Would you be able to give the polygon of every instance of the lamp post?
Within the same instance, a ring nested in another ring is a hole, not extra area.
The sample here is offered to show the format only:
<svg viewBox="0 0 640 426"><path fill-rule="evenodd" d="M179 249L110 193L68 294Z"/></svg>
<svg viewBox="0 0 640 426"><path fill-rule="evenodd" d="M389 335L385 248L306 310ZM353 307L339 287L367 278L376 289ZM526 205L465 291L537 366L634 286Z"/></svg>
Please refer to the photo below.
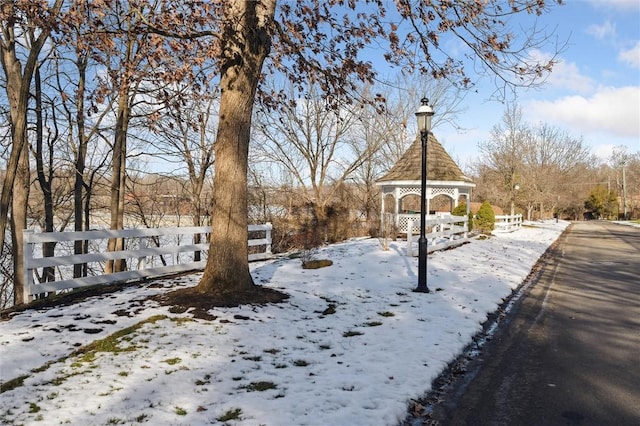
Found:
<svg viewBox="0 0 640 426"><path fill-rule="evenodd" d="M426 192L427 170L427 146L428 136L431 129L432 116L434 112L427 98L422 98L421 105L415 114L417 118L418 130L420 132L421 144L421 198L420 221L420 236L418 240L419 249L418 264L418 287L413 291L418 292L428 293L429 291L427 284L427 240L425 235L426 221Z"/></svg>
<svg viewBox="0 0 640 426"><path fill-rule="evenodd" d="M520 188L519 184L514 184L512 187L512 193L511 202L510 215L513 216L515 215L515 203L516 193Z"/></svg>
<svg viewBox="0 0 640 426"><path fill-rule="evenodd" d="M627 220L627 213L626 192L626 176L625 171L626 163L626 159L622 161L622 175L623 183L622 181L623 201L623 220Z"/></svg>

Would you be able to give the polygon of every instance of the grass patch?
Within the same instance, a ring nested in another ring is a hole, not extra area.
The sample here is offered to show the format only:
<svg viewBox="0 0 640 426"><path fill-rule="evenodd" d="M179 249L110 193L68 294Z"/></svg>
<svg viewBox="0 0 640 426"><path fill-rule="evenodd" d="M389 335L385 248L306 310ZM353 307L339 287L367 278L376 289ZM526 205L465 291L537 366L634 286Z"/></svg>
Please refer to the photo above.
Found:
<svg viewBox="0 0 640 426"><path fill-rule="evenodd" d="M187 411L184 409L180 407L176 407L175 409L175 413L178 415L183 416L187 415Z"/></svg>
<svg viewBox="0 0 640 426"><path fill-rule="evenodd" d="M319 344L319 349L323 350L327 350L331 349L331 346L327 344L321 344L320 346Z"/></svg>
<svg viewBox="0 0 640 426"><path fill-rule="evenodd" d="M75 372L65 375L56 377L49 382L47 383L55 386L61 386L68 378L81 374L81 372Z"/></svg>
<svg viewBox="0 0 640 426"><path fill-rule="evenodd" d="M292 362L294 363L293 364L298 367L305 367L309 365L309 363L307 361L303 360L296 360Z"/></svg>
<svg viewBox="0 0 640 426"><path fill-rule="evenodd" d="M49 361L40 367L32 369L31 372L36 373L43 372L47 370L55 361Z"/></svg>
<svg viewBox="0 0 640 426"><path fill-rule="evenodd" d="M382 326L382 322L378 321L369 321L371 322L367 322L363 325L370 327Z"/></svg>
<svg viewBox="0 0 640 426"><path fill-rule="evenodd" d="M195 384L198 386L202 386L208 384L210 384L210 380L211 376L208 374L206 375L205 375L203 380L196 380Z"/></svg>
<svg viewBox="0 0 640 426"><path fill-rule="evenodd" d="M234 409L230 409L221 416L216 419L216 420L220 422L224 422L232 420L240 420L240 417L242 413L242 411L239 407Z"/></svg>
<svg viewBox="0 0 640 426"><path fill-rule="evenodd" d="M147 414L143 414L136 417L135 420L138 423L143 423L148 417L148 415Z"/></svg>
<svg viewBox="0 0 640 426"><path fill-rule="evenodd" d="M29 413L38 413L41 409L37 404L33 403L29 403Z"/></svg>
<svg viewBox="0 0 640 426"><path fill-rule="evenodd" d="M244 360L254 361L257 362L261 361L261 356L249 356L247 357L243 357Z"/></svg>
<svg viewBox="0 0 640 426"><path fill-rule="evenodd" d="M171 358L163 360L162 362L164 362L168 364L169 365L175 365L181 362L182 361L181 358L177 357L173 358Z"/></svg>
<svg viewBox="0 0 640 426"><path fill-rule="evenodd" d="M386 311L382 312L378 312L377 314L383 317L393 317L396 315L392 312Z"/></svg>
<svg viewBox="0 0 640 426"><path fill-rule="evenodd" d="M241 387L241 389L245 389L250 392L255 391L261 392L273 389L277 389L277 385L275 383L268 381L261 381L257 382L252 382L248 385Z"/></svg>
<svg viewBox="0 0 640 426"><path fill-rule="evenodd" d="M272 355L275 355L281 351L278 349L273 348L271 349L266 349L262 352L268 353Z"/></svg>
<svg viewBox="0 0 640 426"><path fill-rule="evenodd" d="M182 325L186 323L192 322L196 322L195 321L193 318L183 317L179 317L177 318L171 318L170 320L178 325Z"/></svg>
<svg viewBox="0 0 640 426"><path fill-rule="evenodd" d="M322 313L322 315L331 315L336 313L336 305L334 304L329 304L329 305Z"/></svg>
<svg viewBox="0 0 640 426"><path fill-rule="evenodd" d="M119 353L136 351L137 347L133 345L125 347L120 346L120 340L125 336L132 334L146 324L153 324L160 320L167 319L167 316L163 315L156 315L131 326L118 331L102 339L93 342L73 352L70 356L80 356L80 362L90 362L94 360L96 354L102 352L118 354Z"/></svg>
<svg viewBox="0 0 640 426"><path fill-rule="evenodd" d="M22 375L6 382L1 384L0 387L0 394L14 389L23 386L23 384L24 380L30 377L29 375Z"/></svg>
<svg viewBox="0 0 640 426"><path fill-rule="evenodd" d="M343 333L343 337L351 337L363 335L365 333L363 333L359 331L355 331L351 330Z"/></svg>
<svg viewBox="0 0 640 426"><path fill-rule="evenodd" d="M97 353L102 352L118 353L135 351L137 347L133 345L124 348L119 345L122 338L131 334L146 324L153 324L168 317L164 315L156 315L131 326L118 331L106 337L79 348L70 354L55 361L49 361L42 366L31 370L35 373L43 372L55 363L64 361L72 357L78 357L78 360L70 365L74 368L78 368L84 363L93 362ZM0 385L0 394L15 389L24 385L24 380L31 376L27 375L23 375L6 382ZM77 373L53 379L50 383L57 386L63 383L67 378L80 373Z"/></svg>

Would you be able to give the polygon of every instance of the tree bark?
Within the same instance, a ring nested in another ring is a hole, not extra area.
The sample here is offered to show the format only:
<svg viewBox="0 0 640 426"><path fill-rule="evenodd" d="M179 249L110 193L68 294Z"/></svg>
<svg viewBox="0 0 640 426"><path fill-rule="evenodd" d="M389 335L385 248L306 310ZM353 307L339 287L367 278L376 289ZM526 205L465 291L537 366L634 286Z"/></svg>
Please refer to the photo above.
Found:
<svg viewBox="0 0 640 426"><path fill-rule="evenodd" d="M22 151L16 173L13 189L11 224L14 277L14 305L30 302L25 300L23 292L26 284L24 280L23 253L24 255L23 230L27 229L27 211L30 183L29 154L26 147Z"/></svg>
<svg viewBox="0 0 640 426"><path fill-rule="evenodd" d="M34 83L35 81L36 127L36 171L38 183L42 191L44 208L44 232L54 232L54 210L52 190L52 178L53 168L51 163L52 157L53 146L49 144L49 166L45 174L44 138L42 96L40 68L38 65L35 70ZM55 268L52 266L42 268L42 282L48 282L55 281ZM53 257L55 253L56 242L44 242L42 246L43 257Z"/></svg>
<svg viewBox="0 0 640 426"><path fill-rule="evenodd" d="M215 146L216 161L211 216L210 248L204 273L198 285L198 292L221 293L250 290L254 286L248 265L247 170L252 112L256 91L264 61L270 50L271 42L267 27L274 20L275 0L263 2L236 2L229 5L229 23L226 29L225 46L226 57L222 63L220 85L221 91L219 123Z"/></svg>
<svg viewBox="0 0 640 426"><path fill-rule="evenodd" d="M14 183L21 160L22 152L26 149L27 107L29 99L29 90L34 71L40 52L50 33L50 28L46 27L41 28L37 38L33 41L27 58L24 63L24 71L16 50L16 38L14 26L9 25L3 29L0 38L0 60L6 79L6 86L7 96L10 108L12 144L0 198L0 253L3 248L8 219L9 207L12 202ZM57 0L49 9L49 16L53 21L58 15L64 0ZM15 2L9 2L5 11L9 15L17 15L21 12L15 10ZM16 24L22 20L15 19Z"/></svg>
<svg viewBox="0 0 640 426"><path fill-rule="evenodd" d="M87 62L87 56L86 54L79 57L76 63L78 68L78 88L76 92L77 106L76 116L77 120L78 144L75 161L74 198L74 231L79 232L84 231L83 203L85 186L84 175L85 170L88 141L85 132L85 117L84 104ZM84 254L87 240L76 240L74 243L74 254ZM86 272L87 264L74 264L74 278L85 276Z"/></svg>
<svg viewBox="0 0 640 426"><path fill-rule="evenodd" d="M128 89L120 92L117 112L113 151L111 193L111 199L110 208L111 212L110 229L115 230L119 230L123 229L124 221L124 208L126 169L126 145L127 131L130 114L129 99ZM106 272L110 273L124 271L126 268L126 263L124 259L117 259L106 262ZM123 238L110 238L108 244L108 251L119 251L124 249L124 242Z"/></svg>

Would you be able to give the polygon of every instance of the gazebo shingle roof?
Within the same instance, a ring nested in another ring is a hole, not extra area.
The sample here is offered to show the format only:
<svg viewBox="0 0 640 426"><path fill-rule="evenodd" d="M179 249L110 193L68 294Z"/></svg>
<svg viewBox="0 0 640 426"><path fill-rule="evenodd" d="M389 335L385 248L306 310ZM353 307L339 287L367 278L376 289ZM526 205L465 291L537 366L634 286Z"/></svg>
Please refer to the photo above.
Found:
<svg viewBox="0 0 640 426"><path fill-rule="evenodd" d="M442 145L438 142L433 133L429 133L427 145L427 179L433 181L451 181L472 183L471 179L465 176L459 167L448 154ZM421 177L421 140L419 135L403 155L384 176L377 181L381 183L388 181L420 181Z"/></svg>

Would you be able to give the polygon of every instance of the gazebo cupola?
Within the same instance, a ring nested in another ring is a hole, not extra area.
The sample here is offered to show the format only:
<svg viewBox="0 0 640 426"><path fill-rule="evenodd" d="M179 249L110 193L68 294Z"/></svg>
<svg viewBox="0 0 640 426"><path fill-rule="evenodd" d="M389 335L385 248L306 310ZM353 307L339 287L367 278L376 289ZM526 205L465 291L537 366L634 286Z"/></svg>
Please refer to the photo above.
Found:
<svg viewBox="0 0 640 426"><path fill-rule="evenodd" d="M417 223L420 214L403 212L401 208L403 198L412 195L421 196L421 152L422 146L419 134L418 136L403 155L386 174L375 183L381 188L382 205L381 210L381 225L384 225L385 215L385 200L389 195L393 196L393 220L399 232L407 233L407 224L410 219ZM471 179L465 176L459 167L452 159L435 137L433 133L429 132L427 143L427 160L426 213L430 212L430 200L441 194L451 198L451 204L452 208L458 205L459 199L462 195L466 199L467 215L469 212L471 191L475 186Z"/></svg>

